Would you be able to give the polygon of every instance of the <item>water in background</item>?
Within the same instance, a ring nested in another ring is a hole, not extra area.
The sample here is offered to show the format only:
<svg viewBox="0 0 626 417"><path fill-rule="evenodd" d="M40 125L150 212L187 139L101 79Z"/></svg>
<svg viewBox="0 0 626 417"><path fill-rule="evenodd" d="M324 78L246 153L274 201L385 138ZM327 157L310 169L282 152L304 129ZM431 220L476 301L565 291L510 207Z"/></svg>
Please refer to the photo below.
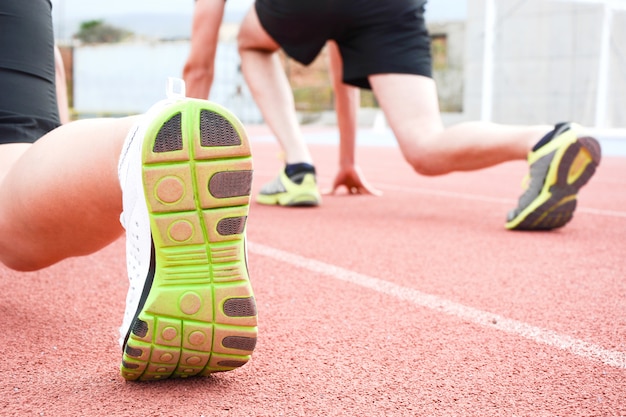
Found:
<svg viewBox="0 0 626 417"><path fill-rule="evenodd" d="M171 42L141 42L82 46L74 48L74 109L78 117L135 114L143 112L157 101L164 98L167 77L182 77L183 67L188 55L190 47L189 41L173 41ZM236 42L221 42L218 47L216 55L214 82L209 99L230 109L245 123L262 123L262 116L251 95L240 70L240 62Z"/></svg>

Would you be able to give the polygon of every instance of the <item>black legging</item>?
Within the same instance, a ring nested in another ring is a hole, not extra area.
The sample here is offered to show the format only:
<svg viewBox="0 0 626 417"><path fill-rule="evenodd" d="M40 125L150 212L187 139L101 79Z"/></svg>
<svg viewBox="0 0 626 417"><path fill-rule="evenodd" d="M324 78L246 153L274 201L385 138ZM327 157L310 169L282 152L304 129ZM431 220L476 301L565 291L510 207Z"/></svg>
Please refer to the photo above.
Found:
<svg viewBox="0 0 626 417"><path fill-rule="evenodd" d="M51 130L60 125L55 86L54 37L51 12L52 6L50 0L1 0L0 8L0 143L26 142L32 143Z"/></svg>

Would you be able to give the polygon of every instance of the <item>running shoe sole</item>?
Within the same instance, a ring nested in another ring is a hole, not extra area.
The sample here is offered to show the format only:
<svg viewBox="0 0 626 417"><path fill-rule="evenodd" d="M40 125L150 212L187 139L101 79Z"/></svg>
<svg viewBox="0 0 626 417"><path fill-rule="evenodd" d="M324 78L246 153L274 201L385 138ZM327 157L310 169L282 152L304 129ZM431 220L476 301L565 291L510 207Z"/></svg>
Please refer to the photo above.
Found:
<svg viewBox="0 0 626 417"><path fill-rule="evenodd" d="M506 228L513 230L549 230L561 227L568 223L572 218L577 204L577 193L591 178L600 162L601 156L601 149L597 140L591 137L581 137L564 147L558 149L542 157L536 164L545 158L550 159L549 165L543 186L539 194L529 205L510 221L506 223Z"/></svg>
<svg viewBox="0 0 626 417"><path fill-rule="evenodd" d="M249 206L252 177L252 162L249 144L243 126L229 111L215 104L199 100L187 99L168 106L154 119L146 131L142 153L144 191L149 213L153 244L150 270L135 318L124 343L121 373L126 380L150 380L203 376L240 367L248 361L256 344L257 330L257 310L248 275L245 242L245 229Z"/></svg>

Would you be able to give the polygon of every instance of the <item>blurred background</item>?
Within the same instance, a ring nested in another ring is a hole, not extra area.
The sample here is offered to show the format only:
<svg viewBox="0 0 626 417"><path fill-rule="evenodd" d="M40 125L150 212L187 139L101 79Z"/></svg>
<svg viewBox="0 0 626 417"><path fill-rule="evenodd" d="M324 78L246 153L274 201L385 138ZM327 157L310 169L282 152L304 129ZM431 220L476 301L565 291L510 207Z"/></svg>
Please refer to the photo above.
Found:
<svg viewBox="0 0 626 417"><path fill-rule="evenodd" d="M440 96L440 106L447 122L479 119L518 124L539 123L552 124L566 119L597 128L626 128L626 0L431 0L427 5L427 19L432 40L433 65ZM52 0L56 40L62 52L67 74L70 104L74 118L141 113L162 97L167 76L180 76L189 50L193 1L131 0ZM215 78L210 99L229 107L246 123L262 123L262 118L248 91L239 68L236 38L239 23L253 1L249 0L228 0L215 65ZM334 123L333 95L328 74L328 62L325 50L311 66L304 67L282 56L292 86L302 122ZM363 91L359 122L367 127L380 122L381 115L374 98L369 92Z"/></svg>

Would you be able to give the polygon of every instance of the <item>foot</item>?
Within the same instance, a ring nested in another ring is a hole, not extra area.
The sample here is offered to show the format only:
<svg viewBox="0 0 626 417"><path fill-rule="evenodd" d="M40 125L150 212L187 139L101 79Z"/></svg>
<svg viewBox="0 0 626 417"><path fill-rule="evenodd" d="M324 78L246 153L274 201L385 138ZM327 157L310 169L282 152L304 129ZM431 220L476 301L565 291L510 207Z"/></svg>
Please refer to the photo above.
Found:
<svg viewBox="0 0 626 417"><path fill-rule="evenodd" d="M529 153L528 160L530 167L530 183L525 193L520 197L518 206L508 214L506 228L513 230L549 230L562 227L572 219L577 202L577 193L589 180L594 173L601 159L601 148L597 140L591 137L580 137L577 131L580 127L567 123L563 123L555 126L554 130L544 137L534 149Z"/></svg>
<svg viewBox="0 0 626 417"><path fill-rule="evenodd" d="M292 206L318 206L321 202L321 196L318 189L316 181L315 171L309 172L301 172L288 176L284 169L274 180L264 185L257 196L256 201L261 204L269 205Z"/></svg>
<svg viewBox="0 0 626 417"><path fill-rule="evenodd" d="M257 310L248 274L245 241L245 229L248 212L252 175L252 164L249 144L243 126L229 111L213 103L178 96L155 105L130 133L123 148L119 172L123 193L124 210L121 219L127 231L127 262L130 284L123 324L120 329L123 352L121 375L128 380L147 380L208 375L215 372L232 370L243 365L249 360L256 343L257 329Z"/></svg>

